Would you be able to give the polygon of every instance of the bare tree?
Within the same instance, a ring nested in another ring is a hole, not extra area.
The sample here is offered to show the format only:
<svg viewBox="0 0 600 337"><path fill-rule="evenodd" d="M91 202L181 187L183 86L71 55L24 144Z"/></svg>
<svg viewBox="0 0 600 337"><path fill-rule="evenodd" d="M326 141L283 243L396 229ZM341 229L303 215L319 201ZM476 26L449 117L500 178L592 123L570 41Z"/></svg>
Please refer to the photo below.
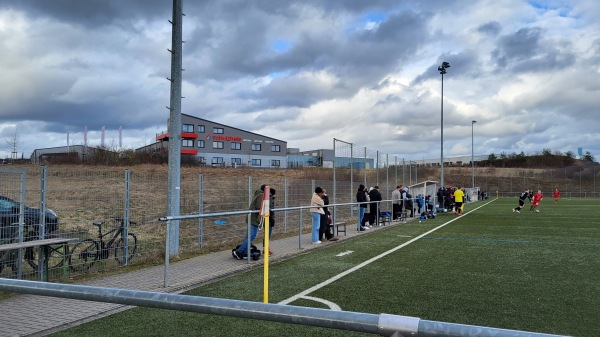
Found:
<svg viewBox="0 0 600 337"><path fill-rule="evenodd" d="M18 137L17 128L16 126L14 136L5 140L8 145L10 150L11 150L11 159L15 160L16 158L17 160L17 150L19 147L21 143Z"/></svg>

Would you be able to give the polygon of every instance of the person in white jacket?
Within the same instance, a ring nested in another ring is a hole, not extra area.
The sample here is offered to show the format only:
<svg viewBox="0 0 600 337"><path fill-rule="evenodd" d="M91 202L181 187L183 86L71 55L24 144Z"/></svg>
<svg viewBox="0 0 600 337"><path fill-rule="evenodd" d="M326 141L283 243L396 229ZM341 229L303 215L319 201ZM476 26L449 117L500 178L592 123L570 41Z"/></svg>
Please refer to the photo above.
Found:
<svg viewBox="0 0 600 337"><path fill-rule="evenodd" d="M320 187L316 187L313 195L311 199L311 206L310 210L312 217L312 244L320 244L319 235L321 214L325 214L324 209L323 211L324 202L322 197L324 193L323 189Z"/></svg>
<svg viewBox="0 0 600 337"><path fill-rule="evenodd" d="M401 210L401 195L402 185L400 185L396 187L396 188L392 193L391 197L392 199L392 220L397 220L398 217L402 211Z"/></svg>

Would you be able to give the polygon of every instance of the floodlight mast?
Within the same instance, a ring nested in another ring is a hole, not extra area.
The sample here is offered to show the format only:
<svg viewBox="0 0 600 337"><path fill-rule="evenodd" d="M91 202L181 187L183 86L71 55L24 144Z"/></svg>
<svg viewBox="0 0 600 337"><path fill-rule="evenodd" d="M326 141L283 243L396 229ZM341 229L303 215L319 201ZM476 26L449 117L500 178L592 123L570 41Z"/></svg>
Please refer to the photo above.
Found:
<svg viewBox="0 0 600 337"><path fill-rule="evenodd" d="M472 120L472 156L471 160L472 164L472 192L471 192L472 194L475 188L475 175L474 152L474 140L473 142L474 136L474 124L477 122L474 120Z"/></svg>
<svg viewBox="0 0 600 337"><path fill-rule="evenodd" d="M442 77L441 78L441 146L440 144L441 151L440 166L441 170L440 181L440 185L443 189L444 187L444 166L443 143L444 139L443 134L443 82L444 74L446 74L446 69L450 67L450 65L448 62L444 61L441 66L438 67L438 71L439 71Z"/></svg>

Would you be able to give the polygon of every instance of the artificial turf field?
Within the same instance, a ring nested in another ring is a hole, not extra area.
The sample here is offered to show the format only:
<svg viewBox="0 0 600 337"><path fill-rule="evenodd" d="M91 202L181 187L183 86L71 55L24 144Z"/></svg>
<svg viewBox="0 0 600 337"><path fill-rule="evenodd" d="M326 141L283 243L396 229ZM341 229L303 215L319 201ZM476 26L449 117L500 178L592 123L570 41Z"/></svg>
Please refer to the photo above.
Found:
<svg viewBox="0 0 600 337"><path fill-rule="evenodd" d="M528 202L520 214L510 211L516 205L517 197L468 204L460 219L451 213L441 214L435 219L393 226L349 240L331 244L292 259L271 264L269 303L279 303L383 253L387 254L309 294L336 304L343 310L376 314L383 313L418 317L429 320L574 336L600 336L600 199L562 199L557 203L550 197L542 201L539 213L530 212ZM364 334L346 331L203 314L144 308L135 308L57 333L52 336L104 336L111 334L134 336L360 336ZM189 295L226 298L261 302L263 298L263 269L257 269L188 291ZM323 303L300 298L289 304L304 306L327 308ZM433 232L417 239L421 235L436 228ZM408 245L389 251L412 240ZM342 256L337 254L353 251Z"/></svg>

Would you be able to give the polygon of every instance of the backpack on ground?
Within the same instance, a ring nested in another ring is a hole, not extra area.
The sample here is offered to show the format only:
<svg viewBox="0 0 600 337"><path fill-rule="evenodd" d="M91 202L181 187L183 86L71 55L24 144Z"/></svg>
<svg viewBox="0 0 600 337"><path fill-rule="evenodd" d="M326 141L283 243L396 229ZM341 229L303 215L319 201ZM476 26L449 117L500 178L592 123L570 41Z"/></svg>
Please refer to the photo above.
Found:
<svg viewBox="0 0 600 337"><path fill-rule="evenodd" d="M254 245L251 245L250 248L250 255L252 259L253 260L257 260L260 258L261 254L260 250ZM248 251L245 251L241 253L241 257L244 259L248 259L247 252ZM232 249L232 255L235 259L234 251L237 251L240 247L242 245L238 245L236 248Z"/></svg>

